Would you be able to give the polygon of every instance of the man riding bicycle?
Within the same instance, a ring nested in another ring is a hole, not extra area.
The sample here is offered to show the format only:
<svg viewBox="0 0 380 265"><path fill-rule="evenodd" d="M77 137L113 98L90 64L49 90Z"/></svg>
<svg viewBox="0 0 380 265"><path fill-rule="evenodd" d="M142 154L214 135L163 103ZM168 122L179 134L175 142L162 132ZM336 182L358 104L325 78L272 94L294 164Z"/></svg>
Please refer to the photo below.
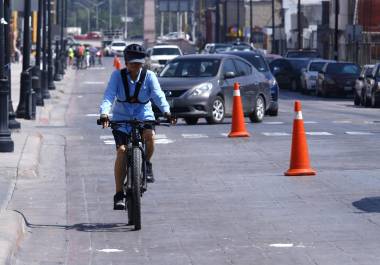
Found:
<svg viewBox="0 0 380 265"><path fill-rule="evenodd" d="M170 108L156 76L153 72L142 67L145 60L145 50L141 45L135 44L131 44L126 47L124 51L124 57L126 64L126 68L114 71L111 76L100 107L100 118L103 128L108 127L109 123L109 114L112 108L113 116L112 120L137 120L144 121L155 120L155 118L150 100L159 108L166 118L171 119ZM114 196L114 210L121 210L125 209L123 186L123 182L126 172L126 150L127 140L126 134L130 133L130 127L126 125L112 131L115 140L117 152L114 171L115 176L116 192ZM147 182L154 182L151 159L154 149L154 125L145 125L142 134L146 144L147 178Z"/></svg>

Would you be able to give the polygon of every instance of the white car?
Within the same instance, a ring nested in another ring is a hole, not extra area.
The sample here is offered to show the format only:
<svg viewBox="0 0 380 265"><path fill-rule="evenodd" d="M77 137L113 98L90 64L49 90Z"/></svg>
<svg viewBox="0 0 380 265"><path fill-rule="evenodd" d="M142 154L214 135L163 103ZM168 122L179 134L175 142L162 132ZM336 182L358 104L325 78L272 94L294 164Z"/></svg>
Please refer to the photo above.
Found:
<svg viewBox="0 0 380 265"><path fill-rule="evenodd" d="M325 64L331 62L336 62L332 60L328 60L316 59L310 61L307 66L306 69L303 69L302 72L300 79L301 80L302 92L307 94L312 93L316 91L318 73L321 71Z"/></svg>
<svg viewBox="0 0 380 265"><path fill-rule="evenodd" d="M167 62L177 57L178 56L182 56L183 54L180 48L176 45L158 45L160 46L155 46L148 50L147 55L147 61L146 63L150 70L155 71L153 72L158 72L163 69Z"/></svg>
<svg viewBox="0 0 380 265"><path fill-rule="evenodd" d="M113 55L123 56L124 49L125 49L127 45L125 41L117 40L118 41L113 41L110 45L110 54Z"/></svg>

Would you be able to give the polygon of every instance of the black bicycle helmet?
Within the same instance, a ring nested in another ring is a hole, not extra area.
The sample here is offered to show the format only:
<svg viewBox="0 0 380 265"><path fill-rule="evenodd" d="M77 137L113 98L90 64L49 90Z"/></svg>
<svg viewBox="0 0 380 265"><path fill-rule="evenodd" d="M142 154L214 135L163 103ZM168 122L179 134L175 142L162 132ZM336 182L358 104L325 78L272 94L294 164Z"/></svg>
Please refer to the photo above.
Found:
<svg viewBox="0 0 380 265"><path fill-rule="evenodd" d="M126 61L131 63L135 62L139 63L143 63L146 55L145 50L141 45L137 44L129 44L124 50L124 57Z"/></svg>

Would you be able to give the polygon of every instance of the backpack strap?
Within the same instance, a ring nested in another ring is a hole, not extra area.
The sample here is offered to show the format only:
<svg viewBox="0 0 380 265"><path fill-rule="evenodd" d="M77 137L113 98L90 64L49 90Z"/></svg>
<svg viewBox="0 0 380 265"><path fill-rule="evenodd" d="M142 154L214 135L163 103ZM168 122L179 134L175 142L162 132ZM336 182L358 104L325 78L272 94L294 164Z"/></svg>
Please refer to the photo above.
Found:
<svg viewBox="0 0 380 265"><path fill-rule="evenodd" d="M117 101L121 102L136 103L142 104L146 104L150 101L149 100L145 102L141 102L138 100L138 96L142 86L145 80L147 72L147 69L143 68L139 79L136 84L134 94L131 98L130 93L129 83L127 77L127 70L128 69L124 68L120 70L124 87L125 94L126 96L126 100L123 101L119 100Z"/></svg>

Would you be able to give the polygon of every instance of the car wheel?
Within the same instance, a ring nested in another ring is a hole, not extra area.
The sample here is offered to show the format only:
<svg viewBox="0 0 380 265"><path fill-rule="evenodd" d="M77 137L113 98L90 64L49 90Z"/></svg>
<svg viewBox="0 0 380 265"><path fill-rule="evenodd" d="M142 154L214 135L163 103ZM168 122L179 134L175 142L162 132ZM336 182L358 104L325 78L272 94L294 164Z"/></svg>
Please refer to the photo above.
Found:
<svg viewBox="0 0 380 265"><path fill-rule="evenodd" d="M265 102L262 96L261 95L256 98L254 109L254 110L250 115L249 117L251 122L260 122L263 120L265 113Z"/></svg>
<svg viewBox="0 0 380 265"><path fill-rule="evenodd" d="M268 111L268 115L271 116L278 116L278 107L274 107L276 108L270 108Z"/></svg>
<svg viewBox="0 0 380 265"><path fill-rule="evenodd" d="M358 97L357 93L355 93L354 98L354 105L359 106L361 102L361 100L359 96Z"/></svg>
<svg viewBox="0 0 380 265"><path fill-rule="evenodd" d="M184 118L184 119L186 123L186 124L191 125L196 125L198 123L198 119L200 118L194 117L186 117L188 118Z"/></svg>
<svg viewBox="0 0 380 265"><path fill-rule="evenodd" d="M296 80L293 80L291 83L291 89L292 91L296 91L297 89L297 84Z"/></svg>
<svg viewBox="0 0 380 265"><path fill-rule="evenodd" d="M377 96L375 92L372 92L371 99L371 107L376 108L374 107L379 107L379 100L375 97Z"/></svg>
<svg viewBox="0 0 380 265"><path fill-rule="evenodd" d="M212 101L211 110L211 116L207 117L206 119L207 123L212 124L221 123L223 120L225 116L225 108L223 99L219 96L215 96L217 97Z"/></svg>

